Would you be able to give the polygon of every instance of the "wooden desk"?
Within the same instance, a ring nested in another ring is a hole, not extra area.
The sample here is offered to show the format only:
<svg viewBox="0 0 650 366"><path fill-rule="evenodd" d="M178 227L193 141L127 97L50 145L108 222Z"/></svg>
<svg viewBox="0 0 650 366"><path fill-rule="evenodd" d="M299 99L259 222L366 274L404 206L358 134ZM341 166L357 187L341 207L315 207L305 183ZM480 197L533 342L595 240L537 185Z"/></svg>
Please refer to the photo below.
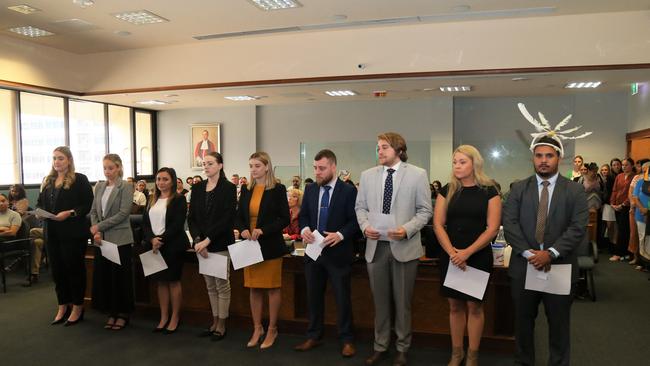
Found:
<svg viewBox="0 0 650 366"><path fill-rule="evenodd" d="M413 327L413 340L415 344L431 346L450 347L448 311L448 301L439 295L440 281L439 269L435 264L423 264L419 266L414 293L412 313ZM509 279L505 268L495 268L486 292L485 311L485 325L482 344L482 349L495 351L510 352L514 350L514 309L511 299ZM305 334L308 323L308 310L303 257L285 257L283 264L282 293L282 302L279 327L283 333ZM198 274L198 264L194 253L188 251L183 271L182 281L183 293L183 321L190 324L205 325L211 320L211 311L203 277ZM373 301L365 261L354 262L352 270L352 300L355 334L356 338L369 340L373 338L374 320ZM243 287L243 270L231 271L231 324L252 328L250 317L249 290ZM139 312L157 314L157 301L155 287L143 274L137 255L134 260L136 306ZM325 310L326 336L336 338L336 303L328 285ZM92 283L92 253L87 256L88 281L87 300L90 300L90 287Z"/></svg>

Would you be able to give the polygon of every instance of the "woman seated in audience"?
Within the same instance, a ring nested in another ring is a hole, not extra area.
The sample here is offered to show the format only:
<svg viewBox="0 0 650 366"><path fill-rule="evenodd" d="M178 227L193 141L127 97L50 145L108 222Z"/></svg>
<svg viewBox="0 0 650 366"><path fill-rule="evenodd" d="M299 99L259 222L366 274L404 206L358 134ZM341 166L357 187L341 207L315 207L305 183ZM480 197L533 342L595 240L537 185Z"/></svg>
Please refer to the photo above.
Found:
<svg viewBox="0 0 650 366"><path fill-rule="evenodd" d="M132 208L133 186L127 182L122 180L123 172L123 164L121 158L116 154L107 154L103 160L103 169L106 180L98 182L95 188L95 195L90 213L91 223L90 231L96 246L95 250L92 295L92 305L96 309L109 315L104 329L120 330L128 325L130 316L134 309L132 255L133 236L130 223L130 213ZM100 247L104 240L118 246L120 265L116 264L102 256Z"/></svg>
<svg viewBox="0 0 650 366"><path fill-rule="evenodd" d="M601 208L603 200L603 195L605 188L604 182L598 173L598 164L591 162L593 163L585 164L586 169L582 173L577 182L583 186L587 195L587 200L588 208L593 211L597 211Z"/></svg>
<svg viewBox="0 0 650 366"><path fill-rule="evenodd" d="M610 201L610 203L615 212L618 234L616 244L612 248L612 257L608 260L613 261L618 261L629 255L627 248L629 244L630 231L629 214L630 207L629 196L629 188L634 175L634 160L630 158L626 158L622 163L622 173L616 177Z"/></svg>
<svg viewBox="0 0 650 366"><path fill-rule="evenodd" d="M136 184L136 188L135 186L136 191L137 191L143 194L147 203L150 199L149 196L149 191L147 188L147 184L145 180L139 180Z"/></svg>
<svg viewBox="0 0 650 366"><path fill-rule="evenodd" d="M264 333L262 322L263 300L264 292L268 293L269 305L269 324L266 336L259 348L266 349L273 345L278 335L277 326L278 316L281 304L282 258L287 250L282 234L282 229L289 224L290 220L286 189L282 184L277 184L274 176L272 164L269 155L264 152L256 152L250 156L249 161L251 181L248 189L242 190L235 225L243 239L259 241L264 261L244 268L244 286L250 288L250 303L254 329L253 335L247 344L248 348L257 347Z"/></svg>
<svg viewBox="0 0 650 366"><path fill-rule="evenodd" d="M194 249L201 256L207 258L209 254L228 256L228 245L234 243L233 229L237 203L236 196L236 186L227 179L223 170L223 159L220 153L212 151L205 154L202 160L203 168L208 180L194 185L188 216L188 224L191 235L194 240ZM229 309L231 294L230 280L203 274L206 285L213 317L212 323L200 336L209 337L214 341L221 341L226 336L226 321L229 316Z"/></svg>
<svg viewBox="0 0 650 366"><path fill-rule="evenodd" d="M32 261L30 278L28 279L28 283L33 283L38 282L40 271L40 267L44 245L44 238L42 226L42 222L32 215L28 214L29 206L29 202L26 196L26 192L22 184L15 184L11 186L10 185L8 199L10 209L20 214L22 221L29 225L29 236L31 240L31 245Z"/></svg>
<svg viewBox="0 0 650 366"><path fill-rule="evenodd" d="M301 240L299 223L298 220L298 216L301 208L303 192L300 189L290 188L287 193L288 202L290 214L290 223L283 231L283 235L285 240Z"/></svg>
<svg viewBox="0 0 650 366"><path fill-rule="evenodd" d="M155 190L143 215L143 230L144 240L150 244L156 254L159 250L169 268L151 275L152 280L157 282L157 291L160 308L160 321L153 331L168 334L174 334L179 327L182 296L181 278L183 262L183 255L189 247L189 241L184 229L187 210L185 199L176 192L176 173L173 168L163 167L158 170L155 179ZM170 315L170 302L172 311Z"/></svg>
<svg viewBox="0 0 650 366"><path fill-rule="evenodd" d="M15 184L10 186L8 198L9 202L9 208L23 216L27 213L29 206L29 202L26 196L26 192L24 188L21 184Z"/></svg>

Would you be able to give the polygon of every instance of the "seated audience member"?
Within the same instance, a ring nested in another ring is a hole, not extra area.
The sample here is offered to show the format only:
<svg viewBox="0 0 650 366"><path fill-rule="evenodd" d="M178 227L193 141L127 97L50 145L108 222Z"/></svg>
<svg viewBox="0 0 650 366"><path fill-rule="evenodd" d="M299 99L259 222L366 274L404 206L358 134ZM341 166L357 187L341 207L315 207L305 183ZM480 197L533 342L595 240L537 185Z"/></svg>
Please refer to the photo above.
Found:
<svg viewBox="0 0 650 366"><path fill-rule="evenodd" d="M8 197L4 194L0 194L0 241L11 239L15 237L22 223L21 215L9 208L9 202Z"/></svg>
<svg viewBox="0 0 650 366"><path fill-rule="evenodd" d="M25 190L23 186L19 184L15 184L11 186L10 185L8 198L9 204L9 208L14 211L18 213L22 216L26 214L28 210L29 206L29 202L26 196Z"/></svg>
<svg viewBox="0 0 650 366"><path fill-rule="evenodd" d="M296 175L297 176L293 176L291 182L292 180L292 188L300 190L302 181L301 177Z"/></svg>
<svg viewBox="0 0 650 366"><path fill-rule="evenodd" d="M31 249L32 251L32 259L31 272L30 276L32 280L27 282L35 283L38 282L40 273L40 266L41 264L43 251L45 244L43 229L42 227L30 227L29 238L31 239L32 245Z"/></svg>
<svg viewBox="0 0 650 366"><path fill-rule="evenodd" d="M283 235L285 240L301 240L298 217L302 203L302 199L303 193L301 190L294 188L290 188L287 193L288 202L290 214L290 223L283 231Z"/></svg>
<svg viewBox="0 0 650 366"><path fill-rule="evenodd" d="M135 190L141 192L145 197L145 201L149 202L149 191L147 188L147 184L145 180L140 180L136 183Z"/></svg>
<svg viewBox="0 0 650 366"><path fill-rule="evenodd" d="M131 183L134 188L133 193L133 205L131 213L134 214L141 214L144 210L147 203L147 198L144 193L137 189L137 184L134 183L134 179L131 177L127 177L127 183ZM146 188L146 183L145 186Z"/></svg>

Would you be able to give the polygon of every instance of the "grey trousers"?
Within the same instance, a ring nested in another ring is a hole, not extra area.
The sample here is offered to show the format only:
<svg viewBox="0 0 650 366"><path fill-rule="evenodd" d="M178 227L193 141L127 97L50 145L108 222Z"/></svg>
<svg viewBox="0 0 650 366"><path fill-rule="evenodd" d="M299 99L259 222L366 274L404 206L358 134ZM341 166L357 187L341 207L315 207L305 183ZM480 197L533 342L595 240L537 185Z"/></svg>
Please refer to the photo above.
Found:
<svg viewBox="0 0 650 366"><path fill-rule="evenodd" d="M389 243L380 242L377 246L373 262L367 264L369 278L372 291L375 309L375 331L374 350L381 352L388 350L391 333L391 317L394 308L395 323L394 327L397 338L396 346L397 352L407 352L411 343L411 303L418 265L418 259L407 262L399 262L393 257Z"/></svg>

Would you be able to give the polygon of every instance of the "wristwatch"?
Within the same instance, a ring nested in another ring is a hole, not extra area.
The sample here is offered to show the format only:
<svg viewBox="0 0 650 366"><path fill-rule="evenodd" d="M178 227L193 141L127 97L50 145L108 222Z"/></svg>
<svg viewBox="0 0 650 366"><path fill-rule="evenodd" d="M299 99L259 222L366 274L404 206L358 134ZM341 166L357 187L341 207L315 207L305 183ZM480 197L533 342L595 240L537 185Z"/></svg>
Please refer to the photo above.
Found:
<svg viewBox="0 0 650 366"><path fill-rule="evenodd" d="M76 211L74 210L70 210L70 217L76 217L77 215Z"/></svg>
<svg viewBox="0 0 650 366"><path fill-rule="evenodd" d="M558 257L555 252L551 251L552 250L547 250L547 251L552 259L554 260L558 258Z"/></svg>

